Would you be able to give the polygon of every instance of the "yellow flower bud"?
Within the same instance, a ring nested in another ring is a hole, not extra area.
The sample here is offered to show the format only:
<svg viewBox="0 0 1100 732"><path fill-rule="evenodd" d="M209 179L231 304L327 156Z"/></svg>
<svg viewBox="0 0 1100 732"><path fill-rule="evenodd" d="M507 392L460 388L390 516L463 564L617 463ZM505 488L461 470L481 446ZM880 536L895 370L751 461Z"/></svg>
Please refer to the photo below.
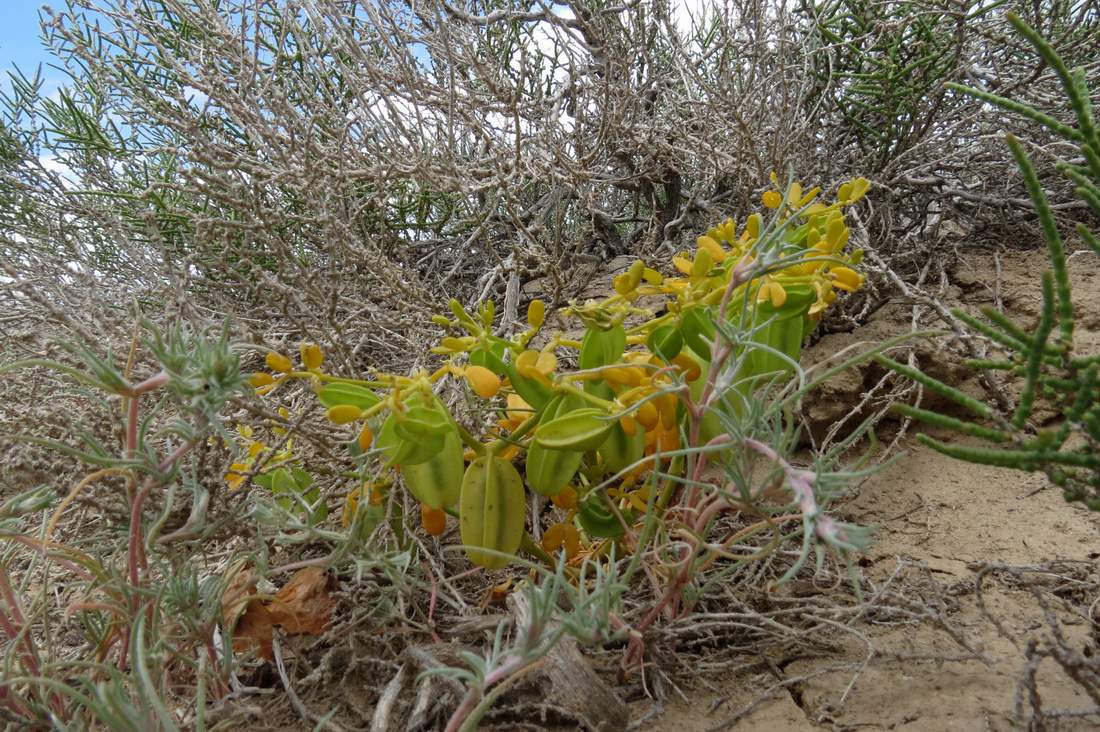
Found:
<svg viewBox="0 0 1100 732"><path fill-rule="evenodd" d="M715 239L709 236L701 236L697 238L697 246L699 250L706 250L716 262L722 262L727 258L728 254Z"/></svg>
<svg viewBox="0 0 1100 732"><path fill-rule="evenodd" d="M627 297L633 292L634 288L630 286L630 281L629 277L625 272L614 277L612 281L613 287L616 293L623 297Z"/></svg>
<svg viewBox="0 0 1100 732"><path fill-rule="evenodd" d="M763 284L760 289L758 295L758 302L770 301L773 307L777 308L781 308L787 299L787 294L782 285L774 281L768 281Z"/></svg>
<svg viewBox="0 0 1100 732"><path fill-rule="evenodd" d="M799 202L802 198L802 189L800 183L796 182L791 184L788 194L790 200L794 202Z"/></svg>
<svg viewBox="0 0 1100 732"><path fill-rule="evenodd" d="M755 213L750 215L746 223L745 233L742 235L750 239L755 239L759 238L762 224L762 218L759 213Z"/></svg>
<svg viewBox="0 0 1100 732"><path fill-rule="evenodd" d="M539 299L534 299L529 303L527 311L527 321L530 327L536 329L542 326L545 320L545 315L546 307L544 302Z"/></svg>
<svg viewBox="0 0 1100 732"><path fill-rule="evenodd" d="M461 352L465 351L477 341L469 337L458 338L454 337L444 337L440 342L442 347L452 352Z"/></svg>
<svg viewBox="0 0 1100 732"><path fill-rule="evenodd" d="M346 424L359 419L362 415L363 410L356 406L352 405L343 404L331 407L327 410L326 415L329 420L336 424Z"/></svg>
<svg viewBox="0 0 1100 732"><path fill-rule="evenodd" d="M642 425L647 432L656 428L659 423L660 417L660 413L653 401L646 401L640 405L634 415L635 419Z"/></svg>
<svg viewBox="0 0 1100 732"><path fill-rule="evenodd" d="M820 185L812 189L803 196L799 198L797 204L799 208L803 207L810 203L821 191Z"/></svg>
<svg viewBox="0 0 1100 732"><path fill-rule="evenodd" d="M265 358L265 362L268 368L273 371L283 373L290 372L293 368L293 364L290 359L283 355L275 352L269 352Z"/></svg>
<svg viewBox="0 0 1100 732"><path fill-rule="evenodd" d="M362 452L367 452L370 448L373 441L373 434L368 424L364 424L358 435L357 440L358 446Z"/></svg>
<svg viewBox="0 0 1100 732"><path fill-rule="evenodd" d="M696 253L691 270L690 275L693 279L705 277L710 271L714 263L713 256L705 249L699 249Z"/></svg>
<svg viewBox="0 0 1100 732"><path fill-rule="evenodd" d="M476 394L481 397L487 399L491 398L496 395L500 388L501 384L501 379L494 373L485 367L476 365L466 367L464 376Z"/></svg>
<svg viewBox="0 0 1100 732"><path fill-rule="evenodd" d="M249 380L250 387L258 388L272 384L274 381L274 377L270 374L266 372L257 372L250 375Z"/></svg>
<svg viewBox="0 0 1100 732"><path fill-rule="evenodd" d="M727 242L731 243L735 240L736 232L735 224L732 218L728 218L719 228L720 239Z"/></svg>
<svg viewBox="0 0 1100 732"><path fill-rule="evenodd" d="M842 216L838 215L829 221L826 234L826 238L831 252L835 252L840 249L842 237L846 240L847 226Z"/></svg>
<svg viewBox="0 0 1100 732"><path fill-rule="evenodd" d="M763 193L762 200L764 206L769 209L776 209L783 203L783 197L779 192L770 190Z"/></svg>
<svg viewBox="0 0 1100 732"><path fill-rule="evenodd" d="M300 347L300 353L302 362L306 369L312 371L320 368L324 359L324 355L322 350L318 345L310 343L303 343Z"/></svg>
<svg viewBox="0 0 1100 732"><path fill-rule="evenodd" d="M638 258L631 266L627 273L629 283L631 291L635 290L642 282L646 267L643 261Z"/></svg>

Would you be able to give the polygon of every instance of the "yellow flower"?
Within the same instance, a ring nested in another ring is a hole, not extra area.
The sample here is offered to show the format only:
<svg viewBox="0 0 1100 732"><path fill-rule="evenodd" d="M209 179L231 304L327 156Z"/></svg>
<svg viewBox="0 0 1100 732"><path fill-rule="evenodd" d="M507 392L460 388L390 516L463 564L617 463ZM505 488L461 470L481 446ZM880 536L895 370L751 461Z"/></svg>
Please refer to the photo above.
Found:
<svg viewBox="0 0 1100 732"><path fill-rule="evenodd" d="M322 364L324 359L324 355L322 350L318 345L309 343L304 343L300 345L300 353L302 362L306 370L313 371L319 369Z"/></svg>
<svg viewBox="0 0 1100 732"><path fill-rule="evenodd" d="M700 279L708 275L714 263L714 259L708 250L704 248L700 248L696 252L694 260L689 274L692 279Z"/></svg>
<svg viewBox="0 0 1100 732"><path fill-rule="evenodd" d="M613 288L618 295L625 297L630 296L636 288L631 286L630 276L626 273L621 273L613 278L612 282Z"/></svg>
<svg viewBox="0 0 1100 732"><path fill-rule="evenodd" d="M557 359L552 351L541 351L527 350L516 357L515 365L519 375L534 379L549 386L549 375L557 369Z"/></svg>
<svg viewBox="0 0 1100 732"><path fill-rule="evenodd" d="M709 236L701 236L697 238L697 245L698 249L707 251L711 256L715 262L723 262L728 256L728 252L722 248L718 241Z"/></svg>
<svg viewBox="0 0 1100 732"><path fill-rule="evenodd" d="M284 407L279 407L277 411L280 417L285 421L289 422L290 418L290 412ZM287 434L287 430L285 428L278 426L273 426L272 429L275 434L281 436Z"/></svg>
<svg viewBox="0 0 1100 732"><path fill-rule="evenodd" d="M276 372L285 373L293 370L293 364L290 359L283 355L275 352L269 352L265 358L265 362L269 369Z"/></svg>
<svg viewBox="0 0 1100 732"><path fill-rule="evenodd" d="M255 372L249 378L249 383L251 387L258 388L263 387L274 383L274 377L270 374L266 372Z"/></svg>
<svg viewBox="0 0 1100 732"><path fill-rule="evenodd" d="M841 185L838 190L837 200L841 203L846 204L854 203L861 199L870 187L870 181L865 178L860 177Z"/></svg>
<svg viewBox="0 0 1100 732"><path fill-rule="evenodd" d="M477 365L467 366L464 374L467 381L478 396L487 399L491 398L497 394L501 385L501 378L485 367Z"/></svg>
<svg viewBox="0 0 1100 732"><path fill-rule="evenodd" d="M572 524L556 523L548 527L541 540L542 548L549 553L553 553L564 547L567 559L571 559L580 552L580 539L579 532Z"/></svg>
<svg viewBox="0 0 1100 732"><path fill-rule="evenodd" d="M847 267L831 267L830 273L833 278L833 282L834 286L847 292L854 292L862 286L863 280L862 276L855 271Z"/></svg>
<svg viewBox="0 0 1100 732"><path fill-rule="evenodd" d="M769 209L777 209L783 203L783 196L778 192L769 190L764 193L762 197L762 202L765 207Z"/></svg>
<svg viewBox="0 0 1100 732"><path fill-rule="evenodd" d="M814 279L812 284L818 295L817 299L810 307L808 313L811 317L818 316L826 310L832 302L836 300L836 295L832 288L831 282L818 275Z"/></svg>
<svg viewBox="0 0 1100 732"><path fill-rule="evenodd" d="M534 413L533 409L519 394L513 393L508 393L506 400L506 404L505 419L501 421L501 426L510 431L515 429Z"/></svg>
<svg viewBox="0 0 1100 732"><path fill-rule="evenodd" d="M238 462L230 465L229 471L225 474L224 478L230 490L235 490L240 487L245 479L250 467L247 463L242 463Z"/></svg>
<svg viewBox="0 0 1100 732"><path fill-rule="evenodd" d="M777 309L782 307L786 301L787 297L787 293L780 283L769 279L760 288L757 298L758 302L770 301L773 307Z"/></svg>

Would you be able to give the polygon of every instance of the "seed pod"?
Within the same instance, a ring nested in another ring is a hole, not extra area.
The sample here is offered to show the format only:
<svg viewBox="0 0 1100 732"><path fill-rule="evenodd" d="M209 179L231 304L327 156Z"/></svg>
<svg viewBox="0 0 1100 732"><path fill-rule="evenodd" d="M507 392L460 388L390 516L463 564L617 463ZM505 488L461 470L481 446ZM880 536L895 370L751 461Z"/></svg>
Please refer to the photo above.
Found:
<svg viewBox="0 0 1100 732"><path fill-rule="evenodd" d="M508 557L485 551L490 550L507 555L515 554L521 543L524 530L526 506L522 479L512 464L498 457L490 455L480 457L468 466L461 484L460 511L460 526L462 541L467 547L465 552L472 563L491 569L501 568L509 563Z"/></svg>

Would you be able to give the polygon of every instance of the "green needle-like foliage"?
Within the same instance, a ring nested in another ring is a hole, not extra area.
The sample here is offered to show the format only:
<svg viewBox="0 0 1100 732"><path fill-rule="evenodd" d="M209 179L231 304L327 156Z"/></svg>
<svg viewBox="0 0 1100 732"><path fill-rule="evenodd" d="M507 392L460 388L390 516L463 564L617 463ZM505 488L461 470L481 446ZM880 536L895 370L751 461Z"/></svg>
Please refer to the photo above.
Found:
<svg viewBox="0 0 1100 732"><path fill-rule="evenodd" d="M1009 371L1024 381L1016 407L1011 415L1005 415L930 376L885 357L878 357L881 364L970 410L978 419L965 420L906 405L896 407L900 414L942 428L981 438L991 446L952 446L922 434L921 442L947 455L970 462L1046 473L1050 480L1063 489L1066 500L1084 502L1091 510L1100 510L1100 354L1082 353L1075 339L1075 318L1064 245L1050 206L1033 167L1021 143L1010 134L1006 141L1021 171L1045 236L1051 267L1042 277L1043 306L1038 323L1033 328L1023 327L994 309L983 309L984 320L956 309L955 316L1007 351L1003 359L967 362L971 369ZM1076 184L1075 193L1100 214L1100 136L1082 71L1070 71L1052 46L1018 17L1009 13L1008 20L1034 47L1043 60L1057 74L1077 124L1073 127L1028 106L979 90L953 85L958 90L1038 122L1077 146L1085 165L1060 164L1059 169ZM1061 424L1053 428L1035 429L1030 419L1041 398L1064 416ZM1084 223L1075 227L1084 243L1100 255L1100 242Z"/></svg>

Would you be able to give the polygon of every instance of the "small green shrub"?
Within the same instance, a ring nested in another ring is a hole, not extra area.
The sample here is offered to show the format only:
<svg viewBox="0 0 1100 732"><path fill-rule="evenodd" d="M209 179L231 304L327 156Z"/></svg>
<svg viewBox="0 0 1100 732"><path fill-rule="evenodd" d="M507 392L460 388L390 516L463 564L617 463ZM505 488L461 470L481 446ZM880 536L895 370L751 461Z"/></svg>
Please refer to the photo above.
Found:
<svg viewBox="0 0 1100 732"><path fill-rule="evenodd" d="M879 362L958 404L974 415L966 420L906 405L897 405L897 410L906 416L979 438L989 444L977 447L949 445L923 434L920 441L943 453L966 461L1046 473L1052 482L1063 488L1066 501L1080 501L1093 510L1100 510L1100 354L1084 352L1075 337L1075 316L1063 242L1046 196L1022 144L1010 134L1006 140L1021 171L1042 227L1052 268L1042 276L1043 305L1038 324L1033 329L1012 321L993 307L983 308L984 321L956 308L955 315L1005 350L1004 358L968 362L973 369L1006 372L1023 380L1020 395L1013 414L1002 414L988 404L919 371L880 355ZM1054 50L1037 32L1011 13L1007 18L1058 75L1077 122L1076 128L1025 105L979 90L958 86L952 88L1037 121L1076 145L1083 162L1061 162L1058 168L1076 184L1076 194L1100 216L1100 141L1083 70L1071 72ZM1029 422L1038 401L1047 400L1064 418L1058 426L1036 429ZM1083 242L1100 255L1098 237L1082 222L1076 228Z"/></svg>

